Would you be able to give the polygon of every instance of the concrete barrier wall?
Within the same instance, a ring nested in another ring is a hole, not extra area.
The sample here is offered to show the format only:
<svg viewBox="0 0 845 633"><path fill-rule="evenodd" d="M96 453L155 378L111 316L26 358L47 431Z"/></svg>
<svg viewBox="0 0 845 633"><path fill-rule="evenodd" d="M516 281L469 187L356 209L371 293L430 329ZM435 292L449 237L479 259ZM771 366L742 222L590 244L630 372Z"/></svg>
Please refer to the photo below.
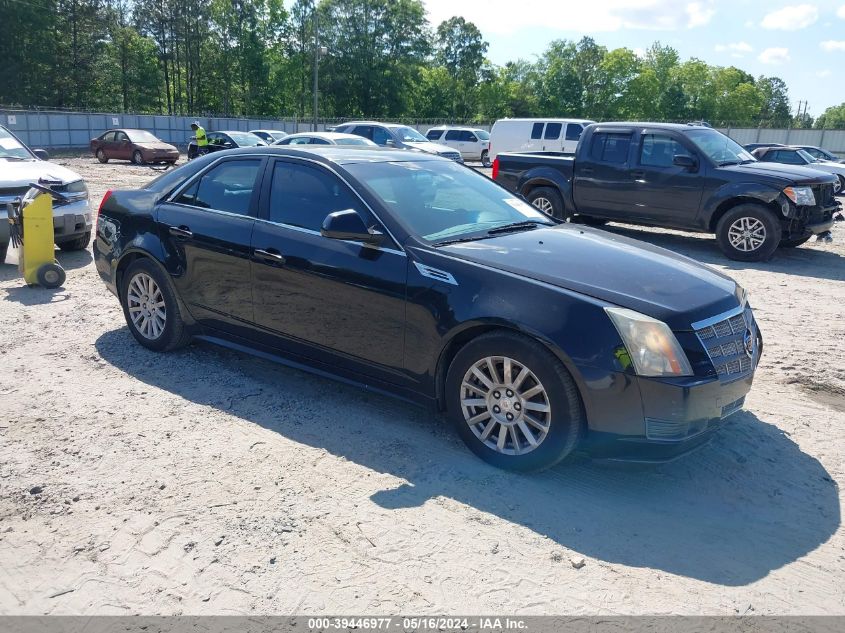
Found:
<svg viewBox="0 0 845 633"><path fill-rule="evenodd" d="M256 119L101 113L56 112L0 109L0 123L9 128L32 148L61 149L79 149L87 147L91 139L112 128L134 128L147 130L163 140L184 149L191 135L190 123L198 119L207 131L267 129L280 130L290 133L310 131L312 127L310 120L298 120L294 118L270 119ZM821 146L845 157L845 130L819 130L748 128L724 128L719 129L741 144L769 142ZM424 135L435 123L428 122L411 124ZM318 128L322 130L327 126L338 124L340 119L319 122ZM472 126L490 131L491 125L481 124Z"/></svg>

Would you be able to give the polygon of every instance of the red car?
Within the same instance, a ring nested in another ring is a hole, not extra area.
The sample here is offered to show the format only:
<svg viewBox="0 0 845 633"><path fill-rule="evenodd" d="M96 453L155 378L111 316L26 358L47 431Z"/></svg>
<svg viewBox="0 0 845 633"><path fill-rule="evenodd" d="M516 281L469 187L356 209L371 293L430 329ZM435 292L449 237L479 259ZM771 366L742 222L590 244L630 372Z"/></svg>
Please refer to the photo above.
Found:
<svg viewBox="0 0 845 633"><path fill-rule="evenodd" d="M129 160L135 164L141 165L147 163L166 163L175 164L179 157L179 150L174 146L164 142L145 130L131 129L112 129L90 141L90 149L100 163L107 163L110 159Z"/></svg>

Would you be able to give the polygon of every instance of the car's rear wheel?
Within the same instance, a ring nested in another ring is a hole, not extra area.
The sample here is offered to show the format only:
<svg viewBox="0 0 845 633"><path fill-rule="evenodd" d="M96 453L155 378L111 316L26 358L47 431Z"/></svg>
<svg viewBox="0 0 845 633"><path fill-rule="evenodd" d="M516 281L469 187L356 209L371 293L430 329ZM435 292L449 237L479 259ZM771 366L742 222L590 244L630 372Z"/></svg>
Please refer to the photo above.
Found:
<svg viewBox="0 0 845 633"><path fill-rule="evenodd" d="M77 251L86 249L91 239L91 232L89 230L81 236L75 239L69 241L57 243L60 249L64 251Z"/></svg>
<svg viewBox="0 0 845 633"><path fill-rule="evenodd" d="M462 439L475 454L497 467L520 471L531 471L551 467L571 453L580 438L584 424L582 404L574 381L562 363L546 348L532 339L511 332L492 332L476 338L461 349L452 362L447 374L445 390L449 417Z"/></svg>
<svg viewBox="0 0 845 633"><path fill-rule="evenodd" d="M132 155L132 162L137 165L142 165L145 163L142 152L139 150L135 150Z"/></svg>
<svg viewBox="0 0 845 633"><path fill-rule="evenodd" d="M488 168L490 167L492 163L491 162L489 158L489 153L487 150L483 150L481 156L481 160L483 167Z"/></svg>
<svg viewBox="0 0 845 633"><path fill-rule="evenodd" d="M716 236L719 247L728 258L740 261L763 261L769 258L781 242L782 228L774 214L768 208L755 204L741 204L731 209L720 218L716 228Z"/></svg>
<svg viewBox="0 0 845 633"><path fill-rule="evenodd" d="M104 164L108 162L109 159L106 156L104 150L101 148L96 151L96 156L99 162Z"/></svg>
<svg viewBox="0 0 845 633"><path fill-rule="evenodd" d="M179 305L170 283L165 274L151 261L145 258L133 262L124 275L121 296L121 301L127 325L135 338L143 346L155 351L169 351L186 345L190 340L190 333L181 315Z"/></svg>
<svg viewBox="0 0 845 633"><path fill-rule="evenodd" d="M527 199L532 205L544 213L559 219L564 219L564 208L563 201L559 193L554 189L550 187L539 187L534 189L528 194Z"/></svg>

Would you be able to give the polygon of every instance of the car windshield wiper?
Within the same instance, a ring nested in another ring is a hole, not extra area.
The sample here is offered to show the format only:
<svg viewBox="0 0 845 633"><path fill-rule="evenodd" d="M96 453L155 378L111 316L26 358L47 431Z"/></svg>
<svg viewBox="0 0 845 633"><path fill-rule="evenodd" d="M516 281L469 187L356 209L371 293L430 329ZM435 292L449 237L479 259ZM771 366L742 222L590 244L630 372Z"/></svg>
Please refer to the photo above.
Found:
<svg viewBox="0 0 845 633"><path fill-rule="evenodd" d="M496 227L487 231L487 235L493 235L503 233L527 230L532 230L538 228L538 223L531 221L520 221Z"/></svg>

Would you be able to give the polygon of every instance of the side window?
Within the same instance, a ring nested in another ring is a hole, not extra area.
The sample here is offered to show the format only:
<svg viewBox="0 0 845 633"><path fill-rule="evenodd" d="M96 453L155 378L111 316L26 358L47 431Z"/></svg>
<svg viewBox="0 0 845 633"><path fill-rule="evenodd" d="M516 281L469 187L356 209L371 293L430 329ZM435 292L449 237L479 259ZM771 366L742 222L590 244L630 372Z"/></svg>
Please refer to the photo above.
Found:
<svg viewBox="0 0 845 633"><path fill-rule="evenodd" d="M627 162L628 151L630 146L631 137L629 134L615 133L596 133L593 137L592 144L590 150L592 159L596 161L617 164L623 164Z"/></svg>
<svg viewBox="0 0 845 633"><path fill-rule="evenodd" d="M797 152L785 150L778 150L776 153L775 161L788 164L799 165L804 164L804 162L797 153Z"/></svg>
<svg viewBox="0 0 845 633"><path fill-rule="evenodd" d="M432 129L427 132L426 136L429 140L434 141L439 139L442 134L442 130L440 130Z"/></svg>
<svg viewBox="0 0 845 633"><path fill-rule="evenodd" d="M578 141L583 131L583 126L579 124L575 123L569 123L566 128L565 140L570 141Z"/></svg>
<svg viewBox="0 0 845 633"><path fill-rule="evenodd" d="M673 160L675 155L689 155L689 153L680 143L668 136L656 134L647 134L642 137L640 156L640 164L645 166L666 167L673 167Z"/></svg>
<svg viewBox="0 0 845 633"><path fill-rule="evenodd" d="M379 127L373 127L372 140L377 144L381 146L386 145L388 140L392 140L392 138L388 132L388 131L383 128Z"/></svg>
<svg viewBox="0 0 845 633"><path fill-rule="evenodd" d="M533 124L531 135L531 139L541 139L543 130L544 124L543 122L538 122Z"/></svg>
<svg viewBox="0 0 845 633"><path fill-rule="evenodd" d="M335 211L353 208L360 210L359 201L343 182L324 169L296 163L279 161L274 165L270 196L270 221L299 227L319 232L327 215Z"/></svg>
<svg viewBox="0 0 845 633"><path fill-rule="evenodd" d="M317 137L313 137L310 144L321 145L330 145L332 144L328 141L324 139Z"/></svg>
<svg viewBox="0 0 845 633"><path fill-rule="evenodd" d="M463 131L462 134L462 138L461 140L474 143L478 141L478 140L474 133L470 131Z"/></svg>
<svg viewBox="0 0 845 633"><path fill-rule="evenodd" d="M121 142L128 141L128 138L125 133L121 132L116 132L116 140L117 142Z"/></svg>
<svg viewBox="0 0 845 633"><path fill-rule="evenodd" d="M204 174L178 197L175 202L201 208L212 209L242 215L248 215L250 203L261 160L256 158L247 160L231 160L221 163Z"/></svg>
<svg viewBox="0 0 845 633"><path fill-rule="evenodd" d="M356 126L352 132L357 135L373 140L373 126L360 126Z"/></svg>
<svg viewBox="0 0 845 633"><path fill-rule="evenodd" d="M555 140L559 139L562 128L562 123L548 123L545 129L544 140Z"/></svg>
<svg viewBox="0 0 845 633"><path fill-rule="evenodd" d="M115 136L115 132L108 132L101 137L101 141L107 143L114 142Z"/></svg>
<svg viewBox="0 0 845 633"><path fill-rule="evenodd" d="M455 130L450 130L446 133L445 140L450 141L458 141L463 140L461 131Z"/></svg>

